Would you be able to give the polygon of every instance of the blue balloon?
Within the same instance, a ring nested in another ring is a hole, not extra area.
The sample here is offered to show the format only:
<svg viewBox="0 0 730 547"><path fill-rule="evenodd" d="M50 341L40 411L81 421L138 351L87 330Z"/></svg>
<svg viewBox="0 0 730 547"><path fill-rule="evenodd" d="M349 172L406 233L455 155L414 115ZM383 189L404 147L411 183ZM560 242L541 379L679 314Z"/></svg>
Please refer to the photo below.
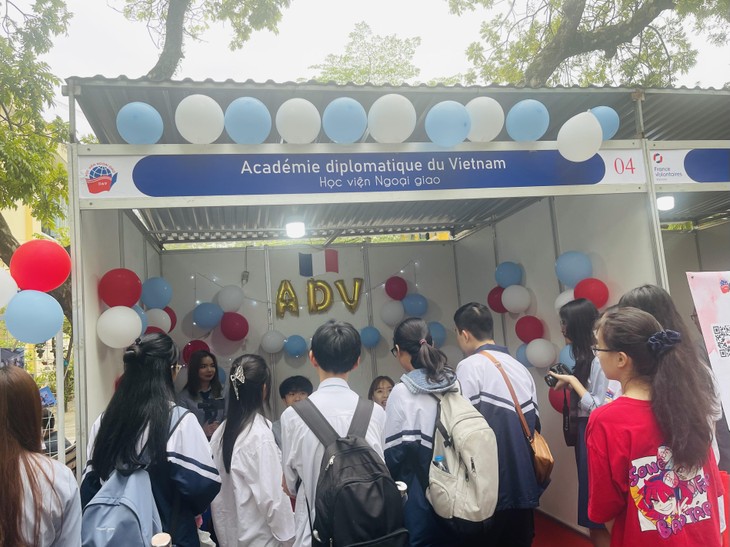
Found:
<svg viewBox="0 0 730 547"><path fill-rule="evenodd" d="M569 343L562 348L560 352L558 361L566 365L572 370L575 365L575 358L572 351L572 347Z"/></svg>
<svg viewBox="0 0 730 547"><path fill-rule="evenodd" d="M618 131L620 123L620 119L618 113L613 108L606 106L599 106L589 110L598 120L601 126L604 141L612 138Z"/></svg>
<svg viewBox="0 0 730 547"><path fill-rule="evenodd" d="M333 142L343 144L350 144L358 141L364 133L367 127L367 115L365 109L359 102L354 99L346 97L342 97L334 100L326 107L322 117L322 125L325 133Z"/></svg>
<svg viewBox="0 0 730 547"><path fill-rule="evenodd" d="M227 380L227 374L225 370L220 366L217 367L217 372L219 380L221 383L221 385L225 385L225 384Z"/></svg>
<svg viewBox="0 0 730 547"><path fill-rule="evenodd" d="M452 100L447 100L436 104L428 112L425 119L425 129L428 136L432 142L444 147L450 147L462 142L466 139L471 129L471 118L468 111L464 105Z"/></svg>
<svg viewBox="0 0 730 547"><path fill-rule="evenodd" d="M567 251L559 256L556 262L555 268L556 274L560 282L564 284L566 287L573 288L581 281L592 276L592 266L590 258L584 253L577 251Z"/></svg>
<svg viewBox="0 0 730 547"><path fill-rule="evenodd" d="M122 107L119 111L116 118L116 125L119 133L123 140L130 144L154 144L158 142L162 136L164 127L163 121L161 116L157 110L149 104L142 102L131 102Z"/></svg>
<svg viewBox="0 0 730 547"><path fill-rule="evenodd" d="M172 296L172 287L163 277L152 277L144 281L142 285L141 302L148 308L158 308L163 309L170 303Z"/></svg>
<svg viewBox="0 0 730 547"><path fill-rule="evenodd" d="M250 97L240 97L231 102L226 110L224 118L224 125L228 134L236 144L260 144L264 142L270 133L272 126L271 114L263 102L256 98Z"/></svg>
<svg viewBox="0 0 730 547"><path fill-rule="evenodd" d="M193 320L195 325L204 329L212 329L220 323L224 313L221 307L211 302L203 302L198 304L193 311Z"/></svg>
<svg viewBox="0 0 730 547"><path fill-rule="evenodd" d="M407 294L401 302L407 316L416 317L422 317L426 312L428 308L428 302L426 298L419 294Z"/></svg>
<svg viewBox="0 0 730 547"><path fill-rule="evenodd" d="M446 339L446 330L444 326L439 322L434 321L428 323L428 327L432 337L435 347L441 347L444 343Z"/></svg>
<svg viewBox="0 0 730 547"><path fill-rule="evenodd" d="M527 358L526 352L527 344L522 343L518 348L516 352L516 359L527 368L532 368L533 366Z"/></svg>
<svg viewBox="0 0 730 547"><path fill-rule="evenodd" d="M510 110L507 115L505 124L508 134L514 141L521 142L525 142L536 141L544 135L548 128L550 119L547 108L539 101L532 99L525 99L515 104Z"/></svg>
<svg viewBox="0 0 730 547"><path fill-rule="evenodd" d="M20 342L36 344L45 342L53 337L61 330L63 323L63 312L59 303L51 296L44 292L32 290L23 290L14 295L6 307L5 316L6 327L10 334Z"/></svg>
<svg viewBox="0 0 730 547"><path fill-rule="evenodd" d="M144 334L148 326L148 319L146 314L144 310L140 306L135 304L132 308L139 316L142 322L141 334Z"/></svg>
<svg viewBox="0 0 730 547"><path fill-rule="evenodd" d="M498 285L503 288L506 288L512 285L518 285L522 283L523 275L523 270L520 264L508 261L504 261L498 265L495 272L495 278Z"/></svg>
<svg viewBox="0 0 730 547"><path fill-rule="evenodd" d="M304 338L298 335L293 335L288 337L284 345L284 349L290 356L295 357L299 357L303 355L307 352L307 344Z"/></svg>
<svg viewBox="0 0 730 547"><path fill-rule="evenodd" d="M360 333L362 345L367 348L372 348L378 345L381 337L379 330L376 327L368 326L361 329Z"/></svg>

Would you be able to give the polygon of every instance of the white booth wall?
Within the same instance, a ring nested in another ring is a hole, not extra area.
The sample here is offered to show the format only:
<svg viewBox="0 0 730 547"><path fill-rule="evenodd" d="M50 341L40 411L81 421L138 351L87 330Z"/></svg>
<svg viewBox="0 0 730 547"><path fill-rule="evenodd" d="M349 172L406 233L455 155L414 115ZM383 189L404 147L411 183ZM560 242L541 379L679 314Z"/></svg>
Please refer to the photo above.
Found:
<svg viewBox="0 0 730 547"><path fill-rule="evenodd" d="M683 318L688 321L694 307L685 272L710 271L730 271L730 222L694 232L663 232L664 249L668 272L670 292Z"/></svg>

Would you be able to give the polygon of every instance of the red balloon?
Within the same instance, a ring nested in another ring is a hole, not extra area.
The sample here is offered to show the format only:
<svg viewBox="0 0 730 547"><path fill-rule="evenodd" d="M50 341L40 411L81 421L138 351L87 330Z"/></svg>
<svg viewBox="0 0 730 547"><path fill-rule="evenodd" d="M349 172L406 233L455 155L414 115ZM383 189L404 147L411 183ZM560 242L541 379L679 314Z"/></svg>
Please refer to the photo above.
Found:
<svg viewBox="0 0 730 547"><path fill-rule="evenodd" d="M408 288L407 283L404 279L398 276L392 276L386 281L385 286L385 291L388 296L395 300L403 300L407 293Z"/></svg>
<svg viewBox="0 0 730 547"><path fill-rule="evenodd" d="M101 300L110 307L119 306L133 307L138 301L142 292L142 284L137 274L128 269L122 268L118 268L110 270L104 274L99 282L98 290Z"/></svg>
<svg viewBox="0 0 730 547"><path fill-rule="evenodd" d="M184 347L182 353L183 362L188 363L191 356L197 351L205 350L206 351L210 351L209 346L204 341L197 339L188 342Z"/></svg>
<svg viewBox="0 0 730 547"><path fill-rule="evenodd" d="M542 338L544 333L544 327L541 321L536 316L526 315L517 320L515 327L515 331L519 339L523 342L527 344L535 339Z"/></svg>
<svg viewBox="0 0 730 547"><path fill-rule="evenodd" d="M571 395L570 390L559 390L549 389L549 401L551 405L558 413L562 414L563 402L563 392L565 391L567 395L568 404L570 404L570 397Z"/></svg>
<svg viewBox="0 0 730 547"><path fill-rule="evenodd" d="M500 286L495 286L488 294L487 299L487 303L490 308L497 313L506 313L508 310L503 306L502 301L502 293L504 292L504 288Z"/></svg>
<svg viewBox="0 0 730 547"><path fill-rule="evenodd" d="M164 330L156 326L150 326L145 330L145 334L149 334L156 333L166 334Z"/></svg>
<svg viewBox="0 0 730 547"><path fill-rule="evenodd" d="M20 289L24 290L29 289L44 292L48 292L62 285L69 275L71 270L71 260L67 251L60 245L53 241L40 239L29 241L19 246L12 255L10 262L10 273Z"/></svg>
<svg viewBox="0 0 730 547"><path fill-rule="evenodd" d="M579 282L574 289L574 295L575 299L584 298L589 300L599 309L605 305L608 301L609 293L607 286L601 281L595 278L586 278Z"/></svg>
<svg viewBox="0 0 730 547"><path fill-rule="evenodd" d="M165 306L164 310L169 316L171 320L171 324L170 328L168 332L172 331L175 327L177 322L177 318L175 312L169 306Z"/></svg>
<svg viewBox="0 0 730 547"><path fill-rule="evenodd" d="M245 317L240 314L233 312L225 312L222 317L220 323L220 328L221 332L228 340L237 341L244 339L249 330L249 324Z"/></svg>

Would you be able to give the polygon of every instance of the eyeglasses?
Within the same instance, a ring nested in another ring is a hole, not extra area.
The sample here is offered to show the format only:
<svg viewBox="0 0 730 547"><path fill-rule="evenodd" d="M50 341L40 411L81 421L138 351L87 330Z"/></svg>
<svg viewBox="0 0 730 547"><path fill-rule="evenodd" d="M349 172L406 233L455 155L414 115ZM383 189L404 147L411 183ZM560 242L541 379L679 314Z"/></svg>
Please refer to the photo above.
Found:
<svg viewBox="0 0 730 547"><path fill-rule="evenodd" d="M391 354L395 357L399 356L398 355L399 350L397 345L394 345L390 350Z"/></svg>
<svg viewBox="0 0 730 547"><path fill-rule="evenodd" d="M618 350L616 350L608 348L600 348L596 346L592 346L591 349L594 355L595 356L596 356L601 352L614 352Z"/></svg>

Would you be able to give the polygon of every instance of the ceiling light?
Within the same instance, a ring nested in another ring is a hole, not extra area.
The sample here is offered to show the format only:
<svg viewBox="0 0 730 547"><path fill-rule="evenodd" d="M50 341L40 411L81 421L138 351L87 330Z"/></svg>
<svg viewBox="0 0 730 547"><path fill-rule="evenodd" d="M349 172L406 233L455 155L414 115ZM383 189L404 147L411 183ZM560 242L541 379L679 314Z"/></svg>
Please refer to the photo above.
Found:
<svg viewBox="0 0 730 547"><path fill-rule="evenodd" d="M675 200L673 196L662 196L657 198L657 206L658 210L663 211L667 211L672 210L675 206Z"/></svg>
<svg viewBox="0 0 730 547"><path fill-rule="evenodd" d="M291 238L302 238L305 234L305 223L297 221L287 223L285 227L287 236Z"/></svg>

